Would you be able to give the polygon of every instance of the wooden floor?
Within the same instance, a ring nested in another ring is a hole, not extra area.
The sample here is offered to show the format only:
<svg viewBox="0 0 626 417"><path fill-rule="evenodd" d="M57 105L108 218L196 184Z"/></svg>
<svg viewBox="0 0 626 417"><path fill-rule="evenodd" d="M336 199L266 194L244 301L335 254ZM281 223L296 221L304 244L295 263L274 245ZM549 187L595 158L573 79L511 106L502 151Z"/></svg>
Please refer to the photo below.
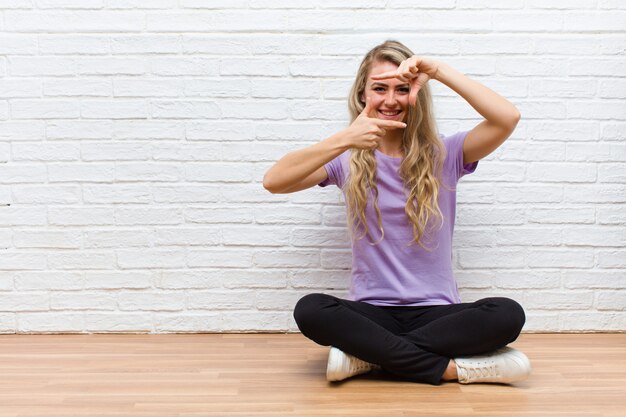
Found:
<svg viewBox="0 0 626 417"><path fill-rule="evenodd" d="M227 416L310 416L398 417L421 416L513 416L626 417L626 334L524 334L512 345L524 351L530 357L534 370L530 379L513 386L489 384L462 385L451 383L435 386L393 380L370 374L331 384L325 381L325 367L328 348L316 345L299 334L200 334L192 335L0 335L0 417L131 416L151 417L166 416L222 417Z"/></svg>

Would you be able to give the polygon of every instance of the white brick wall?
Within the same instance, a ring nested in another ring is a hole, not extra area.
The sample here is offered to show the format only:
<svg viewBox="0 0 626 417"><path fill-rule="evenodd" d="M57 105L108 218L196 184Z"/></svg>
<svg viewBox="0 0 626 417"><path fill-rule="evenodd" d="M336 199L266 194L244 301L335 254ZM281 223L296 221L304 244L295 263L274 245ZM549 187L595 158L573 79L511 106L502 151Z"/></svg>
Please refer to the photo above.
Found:
<svg viewBox="0 0 626 417"><path fill-rule="evenodd" d="M363 53L388 38L401 40L419 54L442 60L507 97L520 109L523 117L513 136L460 184L454 262L464 301L492 295L512 296L526 307L529 331L626 330L626 63L626 5L616 0L566 3L558 0L440 2L429 0L290 1L210 0L0 0L0 333L47 332L176 332L297 330L291 312L298 297L315 290L345 296L351 258L338 189L313 189L291 195L271 195L261 187L262 175L281 155L325 138L347 124L346 96ZM471 128L482 119L467 103L444 85L431 80L440 132L447 134Z"/></svg>

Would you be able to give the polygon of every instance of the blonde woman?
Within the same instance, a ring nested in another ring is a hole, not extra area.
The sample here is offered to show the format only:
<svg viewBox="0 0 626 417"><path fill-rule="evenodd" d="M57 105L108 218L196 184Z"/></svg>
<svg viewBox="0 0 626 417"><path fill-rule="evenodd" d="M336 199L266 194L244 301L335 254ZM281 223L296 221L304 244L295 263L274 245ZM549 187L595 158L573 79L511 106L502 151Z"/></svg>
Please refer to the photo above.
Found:
<svg viewBox="0 0 626 417"><path fill-rule="evenodd" d="M531 370L530 362L522 352L506 346L517 338L525 321L524 309L514 300L501 297L487 298L471 303L461 303L452 269L452 239L455 216L456 184L461 177L474 172L480 159L494 151L513 132L521 115L512 103L442 62L414 55L407 47L396 41L387 41L368 52L362 61L348 99L352 122L349 127L312 146L287 154L266 173L263 184L271 193L290 193L316 186L338 185L345 195L352 243L352 274L348 300L322 294L307 294L295 306L294 317L303 334L317 343L330 347L326 376L329 381L336 381L378 369L406 380L434 384L444 381L512 383L527 378ZM471 130L446 137L437 133L428 80L437 80L461 95L485 120Z"/></svg>

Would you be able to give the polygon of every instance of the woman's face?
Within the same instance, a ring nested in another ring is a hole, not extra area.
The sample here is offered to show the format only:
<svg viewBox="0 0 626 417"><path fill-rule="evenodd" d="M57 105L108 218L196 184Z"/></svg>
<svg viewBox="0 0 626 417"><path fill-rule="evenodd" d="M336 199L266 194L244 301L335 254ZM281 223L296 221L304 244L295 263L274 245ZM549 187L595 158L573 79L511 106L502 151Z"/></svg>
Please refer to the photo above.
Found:
<svg viewBox="0 0 626 417"><path fill-rule="evenodd" d="M408 115L409 103L409 94L410 90L409 85L395 78L373 81L370 76L397 70L398 65L387 61L373 63L367 79L362 101L365 102L365 95L370 97L372 109L376 110L376 118L405 122Z"/></svg>

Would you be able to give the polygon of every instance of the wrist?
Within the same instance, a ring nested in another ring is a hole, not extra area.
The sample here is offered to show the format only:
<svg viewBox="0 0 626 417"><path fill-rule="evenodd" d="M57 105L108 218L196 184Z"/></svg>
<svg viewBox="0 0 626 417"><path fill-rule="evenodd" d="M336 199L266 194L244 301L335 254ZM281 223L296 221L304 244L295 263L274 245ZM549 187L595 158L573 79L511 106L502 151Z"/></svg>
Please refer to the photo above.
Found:
<svg viewBox="0 0 626 417"><path fill-rule="evenodd" d="M434 79L440 82L443 82L443 80L449 72L450 68L450 66L443 62L440 62L438 65L437 70L433 78Z"/></svg>
<svg viewBox="0 0 626 417"><path fill-rule="evenodd" d="M334 147L338 149L343 153L351 147L350 133L347 128L331 136L332 142Z"/></svg>

